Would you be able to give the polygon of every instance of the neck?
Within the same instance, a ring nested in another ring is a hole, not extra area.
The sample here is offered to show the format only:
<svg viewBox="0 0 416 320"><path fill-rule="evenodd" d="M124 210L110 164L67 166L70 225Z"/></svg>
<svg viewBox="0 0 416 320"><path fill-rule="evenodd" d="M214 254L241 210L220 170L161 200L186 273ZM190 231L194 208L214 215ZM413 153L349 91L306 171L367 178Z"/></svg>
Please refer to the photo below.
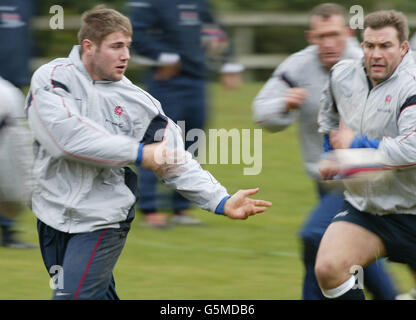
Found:
<svg viewBox="0 0 416 320"><path fill-rule="evenodd" d="M88 58L85 54L81 54L81 60L85 67L89 75L93 81L97 81L102 80L94 73L93 69L93 65L91 59Z"/></svg>
<svg viewBox="0 0 416 320"><path fill-rule="evenodd" d="M325 63L321 62L324 68L328 71L332 70L331 69L335 64L336 63L327 64L323 64Z"/></svg>

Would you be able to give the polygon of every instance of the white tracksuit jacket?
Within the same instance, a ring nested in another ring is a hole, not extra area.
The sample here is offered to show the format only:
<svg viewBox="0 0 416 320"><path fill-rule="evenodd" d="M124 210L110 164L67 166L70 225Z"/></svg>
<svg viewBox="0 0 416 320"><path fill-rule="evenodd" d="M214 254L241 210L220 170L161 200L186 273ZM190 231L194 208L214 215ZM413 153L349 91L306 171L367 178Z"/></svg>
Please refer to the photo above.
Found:
<svg viewBox="0 0 416 320"><path fill-rule="evenodd" d="M135 197L124 182L124 166L135 163L137 156L139 143L146 135L152 135L158 129L162 129L170 145L183 146L183 141L179 127L164 115L160 103L147 93L131 83L126 77L117 82L92 80L80 58L79 46L74 46L68 58L56 59L42 66L34 73L26 103L29 123L36 141L35 148L34 174L36 181L32 199L32 210L40 220L59 231L73 233L86 232L109 227L118 228L120 222L126 220L130 208L135 202ZM224 197L228 195L224 187L219 184L211 174L201 168L197 161L191 160L184 164L180 174L162 181L166 185L173 188L202 208L213 212Z"/></svg>
<svg viewBox="0 0 416 320"><path fill-rule="evenodd" d="M15 202L19 202L24 203L29 201L33 183L31 172L33 162L32 149L31 151L33 141L27 126L26 120L24 114L24 96L22 92L12 84L0 77L0 181L0 201Z"/></svg>
<svg viewBox="0 0 416 320"><path fill-rule="evenodd" d="M390 78L372 88L366 75L362 61L342 61L333 67L329 84L324 92L322 104L318 120L320 133L328 133L333 129L337 128L340 120L353 130L356 135L379 140L378 150L386 155L389 159L387 164L398 169L391 179L379 181L368 181L360 183L346 183L346 200L359 210L381 215L393 213L416 214L416 169L412 169L416 163L416 66L410 51L405 56Z"/></svg>

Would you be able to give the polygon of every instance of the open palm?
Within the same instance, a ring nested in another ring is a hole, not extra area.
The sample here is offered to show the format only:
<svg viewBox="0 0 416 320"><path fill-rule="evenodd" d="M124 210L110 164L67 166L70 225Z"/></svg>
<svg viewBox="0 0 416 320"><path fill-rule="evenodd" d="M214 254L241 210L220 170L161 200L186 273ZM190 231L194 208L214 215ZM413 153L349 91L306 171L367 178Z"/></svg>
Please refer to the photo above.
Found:
<svg viewBox="0 0 416 320"><path fill-rule="evenodd" d="M255 189L240 190L227 200L224 207L224 211L227 216L233 219L247 219L249 216L264 212L268 207L271 207L272 203L267 201L261 200L251 199L247 197L255 194L259 191L259 187Z"/></svg>

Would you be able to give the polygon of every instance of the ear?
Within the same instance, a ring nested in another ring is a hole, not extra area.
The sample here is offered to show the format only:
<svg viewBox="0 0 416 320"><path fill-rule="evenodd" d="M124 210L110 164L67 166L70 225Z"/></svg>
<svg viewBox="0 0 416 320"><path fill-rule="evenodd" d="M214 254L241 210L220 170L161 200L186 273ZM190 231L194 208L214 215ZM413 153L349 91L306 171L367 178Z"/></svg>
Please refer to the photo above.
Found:
<svg viewBox="0 0 416 320"><path fill-rule="evenodd" d="M90 55L94 53L95 51L95 45L92 41L88 39L84 39L81 44L82 48L82 52L88 55Z"/></svg>
<svg viewBox="0 0 416 320"><path fill-rule="evenodd" d="M403 58L404 56L409 50L409 41L405 40L405 42L404 40L400 47L401 55Z"/></svg>
<svg viewBox="0 0 416 320"><path fill-rule="evenodd" d="M313 45L316 44L315 38L313 32L311 30L307 30L306 32L305 30L305 37L309 44Z"/></svg>

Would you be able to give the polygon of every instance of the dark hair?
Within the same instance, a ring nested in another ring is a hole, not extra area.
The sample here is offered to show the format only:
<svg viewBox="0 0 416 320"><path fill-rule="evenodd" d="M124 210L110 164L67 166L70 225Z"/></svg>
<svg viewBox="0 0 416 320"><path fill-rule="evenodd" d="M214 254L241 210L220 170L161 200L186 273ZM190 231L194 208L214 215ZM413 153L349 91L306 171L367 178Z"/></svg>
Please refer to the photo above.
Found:
<svg viewBox="0 0 416 320"><path fill-rule="evenodd" d="M363 34L366 28L376 29L380 29L389 26L393 27L397 30L398 38L401 44L404 41L408 40L409 30L406 16L401 12L393 10L383 10L381 11L377 11L369 14L365 17L364 21L364 25Z"/></svg>

